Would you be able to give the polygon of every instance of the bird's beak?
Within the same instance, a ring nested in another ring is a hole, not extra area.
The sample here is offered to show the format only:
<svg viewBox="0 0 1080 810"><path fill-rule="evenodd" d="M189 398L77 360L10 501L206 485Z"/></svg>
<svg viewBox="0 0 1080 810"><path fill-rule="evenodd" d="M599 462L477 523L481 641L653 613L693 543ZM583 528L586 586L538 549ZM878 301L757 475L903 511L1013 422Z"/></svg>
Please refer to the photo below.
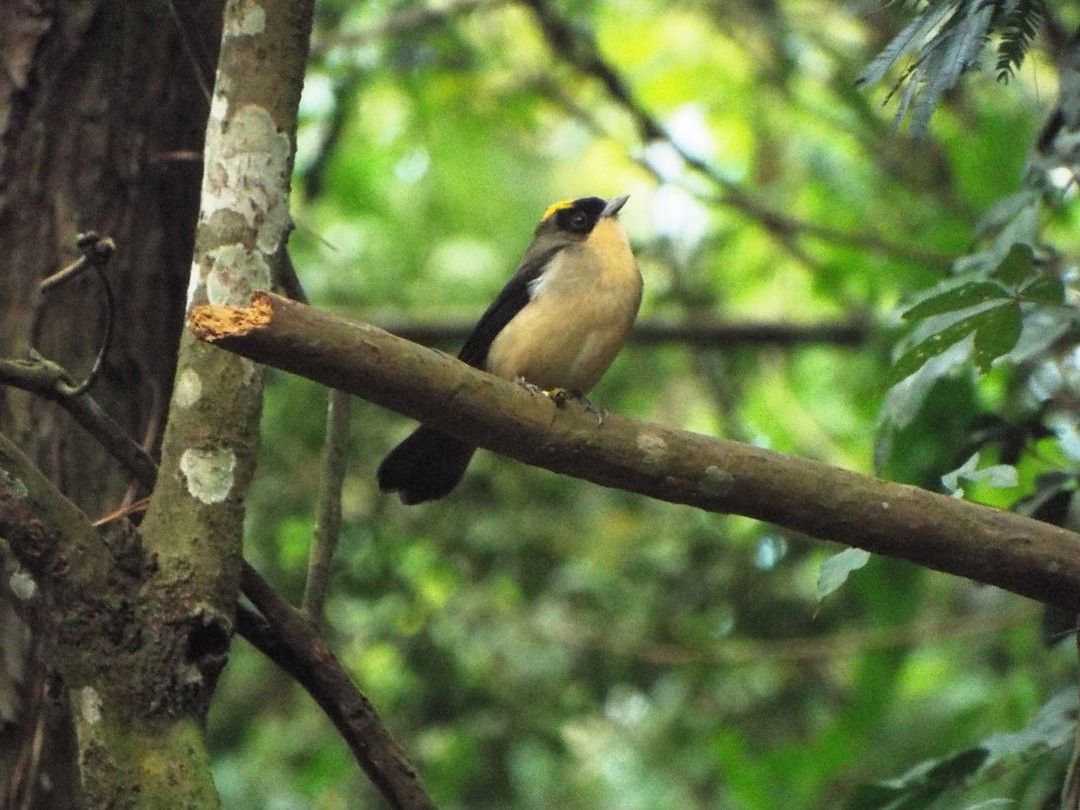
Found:
<svg viewBox="0 0 1080 810"><path fill-rule="evenodd" d="M601 218L615 217L629 198L629 194L625 194L615 197L608 201L601 213Z"/></svg>

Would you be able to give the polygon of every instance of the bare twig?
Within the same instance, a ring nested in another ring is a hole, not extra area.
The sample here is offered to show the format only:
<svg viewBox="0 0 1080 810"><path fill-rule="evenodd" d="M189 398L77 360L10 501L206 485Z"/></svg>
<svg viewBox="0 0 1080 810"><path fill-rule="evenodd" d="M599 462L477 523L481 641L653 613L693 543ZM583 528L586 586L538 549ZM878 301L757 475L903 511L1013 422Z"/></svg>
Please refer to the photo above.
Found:
<svg viewBox="0 0 1080 810"><path fill-rule="evenodd" d="M580 71L602 83L610 97L630 115L643 141L662 141L670 146L687 166L704 177L721 190L721 194L707 199L716 204L731 207L758 223L799 260L810 265L815 264L794 240L801 235L824 241L857 247L881 254L938 266L948 266L952 261L952 256L893 242L878 235L852 232L796 218L771 209L755 199L747 189L730 179L705 159L685 148L636 98L620 74L601 54L594 40L585 32L566 21L548 0L525 0L534 12L549 46L560 57ZM661 182L669 182L644 158L637 162ZM573 103L570 110L589 118L593 131L602 131L589 114ZM565 99L565 95L557 85L544 81L545 88L558 98Z"/></svg>
<svg viewBox="0 0 1080 810"><path fill-rule="evenodd" d="M309 556L309 565L303 600L303 609L314 623L318 624L323 610L333 555L336 548L342 520L341 495L350 450L349 433L350 395L330 388L328 399L326 438L323 453L323 463L316 505L315 525Z"/></svg>
<svg viewBox="0 0 1080 810"><path fill-rule="evenodd" d="M77 397L88 391L97 378L112 340L115 305L111 283L103 270L115 251L115 243L111 238L99 236L96 232L91 231L79 235L76 244L83 251L83 255L72 264L43 280L39 286L41 292L46 293L81 274L88 269L93 269L103 296L104 327L100 345L90 370L82 382L67 389L67 396Z"/></svg>
<svg viewBox="0 0 1080 810"><path fill-rule="evenodd" d="M83 254L74 262L40 282L39 289L46 294L90 269L96 273L103 292L105 307L105 328L100 347L90 372L81 383L75 383L66 369L34 352L29 360L0 359L0 383L16 387L58 403L85 429L90 433L148 489L152 489L156 478L156 465L150 457L86 392L99 372L111 342L113 328L114 302L111 286L103 269L115 251L113 239L90 232L79 236L77 243Z"/></svg>
<svg viewBox="0 0 1080 810"><path fill-rule="evenodd" d="M42 280L39 284L40 293L47 293L80 275L92 266L102 266L107 263L115 251L115 243L110 237L100 237L96 232L90 231L78 236L76 242L82 253L79 258L64 268Z"/></svg>
<svg viewBox="0 0 1080 810"><path fill-rule="evenodd" d="M203 66L205 59L200 59L187 24L181 20L177 9L174 0L166 0L166 4L176 28L177 35L194 76L203 95L208 103L211 99L211 86Z"/></svg>
<svg viewBox="0 0 1080 810"><path fill-rule="evenodd" d="M67 370L55 363L39 356L27 361L0 359L0 383L22 389L55 402L63 408L112 455L132 473L147 490L152 490L157 476L157 467L150 455L89 395L77 395L78 387L73 384Z"/></svg>
<svg viewBox="0 0 1080 810"><path fill-rule="evenodd" d="M313 58L323 58L331 49L340 48L352 50L387 37L417 34L421 30L441 26L454 17L463 16L479 10L485 10L506 4L509 0L457 0L457 2L437 5L414 4L401 7L378 22L353 34L333 37L313 44L312 51Z"/></svg>

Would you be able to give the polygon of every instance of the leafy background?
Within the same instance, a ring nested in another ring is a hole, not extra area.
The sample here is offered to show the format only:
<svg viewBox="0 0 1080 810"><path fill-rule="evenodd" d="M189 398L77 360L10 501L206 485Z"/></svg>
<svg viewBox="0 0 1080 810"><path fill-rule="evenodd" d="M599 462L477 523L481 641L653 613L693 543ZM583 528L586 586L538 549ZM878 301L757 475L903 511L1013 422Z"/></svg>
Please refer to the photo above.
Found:
<svg viewBox="0 0 1080 810"><path fill-rule="evenodd" d="M974 4L880 5L791 0L768 3L694 1L367 3L320 2L294 184L293 257L312 301L350 317L384 323L470 323L504 283L549 202L578 195L633 195L622 215L647 281L641 320L870 324L858 346L828 343L629 344L593 396L620 414L742 440L943 491L947 488L981 501L1059 517L1071 498L1077 444L1071 416L1073 313L1066 300L1078 233L1072 193L1028 168L1033 145L1056 97L1057 70L1036 50L1022 63L992 48L1020 24L995 3L982 31L994 37L950 87L939 77L971 35ZM445 808L1052 807L1067 767L1076 706L1072 644L1044 645L1040 607L1021 598L890 560L852 554L824 541L599 488L481 452L461 488L445 501L410 509L376 493L374 467L412 424L364 402L355 402L343 535L327 612L333 645ZM228 808L368 808L381 804L311 699L239 641L210 716L216 778ZM268 386L259 476L249 508L248 558L295 597L303 583L322 437L325 391L275 372ZM941 17L923 38L895 39L929 15ZM1071 6L1044 12L1060 27L1076 24Z"/></svg>

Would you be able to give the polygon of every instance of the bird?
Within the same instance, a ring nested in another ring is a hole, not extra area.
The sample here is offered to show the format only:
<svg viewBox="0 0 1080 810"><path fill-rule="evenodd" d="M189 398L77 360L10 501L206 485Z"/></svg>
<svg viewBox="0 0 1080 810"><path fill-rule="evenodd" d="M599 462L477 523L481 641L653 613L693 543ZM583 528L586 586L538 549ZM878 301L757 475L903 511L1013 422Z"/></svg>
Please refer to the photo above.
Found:
<svg viewBox="0 0 1080 810"><path fill-rule="evenodd" d="M532 391L567 393L582 400L612 363L630 331L642 300L642 277L626 234L616 218L630 196L625 194L608 200L593 196L555 202L545 210L516 271L478 321L458 355L459 360L496 376L521 383ZM422 424L387 455L376 471L380 491L397 494L403 504L417 504L445 497L460 483L476 449L469 443Z"/></svg>

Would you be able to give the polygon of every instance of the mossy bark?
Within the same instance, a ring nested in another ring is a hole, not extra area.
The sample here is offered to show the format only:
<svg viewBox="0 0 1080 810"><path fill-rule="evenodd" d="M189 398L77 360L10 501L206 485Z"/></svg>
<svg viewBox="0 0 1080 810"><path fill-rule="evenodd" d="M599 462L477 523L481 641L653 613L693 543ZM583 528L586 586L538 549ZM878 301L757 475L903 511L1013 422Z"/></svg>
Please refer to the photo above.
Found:
<svg viewBox="0 0 1080 810"><path fill-rule="evenodd" d="M30 19L9 47L7 64L26 68L2 97L0 239L18 247L10 258L15 272L0 280L0 355L27 358L31 346L79 373L96 349L101 320L95 289L77 282L43 303L37 283L72 257L76 231L92 229L114 238L118 336L92 393L123 427L155 448L166 424L157 481L135 480L61 412L8 388L0 401L0 532L18 563L10 602L35 628L51 705L65 707L69 767L47 795L28 796L24 806L206 808L219 806L202 733L203 719L228 652L239 585L244 502L255 462L262 370L248 361L187 338L179 342L184 310L191 301L224 301L269 286L289 232L288 193L298 104L312 3L229 1L222 16L214 3L183 7L179 22L155 6L101 2L58 4ZM152 486L149 512L139 528L119 519L97 529L87 515L100 515ZM205 36L223 19L219 69L210 100L212 65L199 64L197 55L217 52L218 38ZM204 152L201 143L208 110L212 110Z"/></svg>

